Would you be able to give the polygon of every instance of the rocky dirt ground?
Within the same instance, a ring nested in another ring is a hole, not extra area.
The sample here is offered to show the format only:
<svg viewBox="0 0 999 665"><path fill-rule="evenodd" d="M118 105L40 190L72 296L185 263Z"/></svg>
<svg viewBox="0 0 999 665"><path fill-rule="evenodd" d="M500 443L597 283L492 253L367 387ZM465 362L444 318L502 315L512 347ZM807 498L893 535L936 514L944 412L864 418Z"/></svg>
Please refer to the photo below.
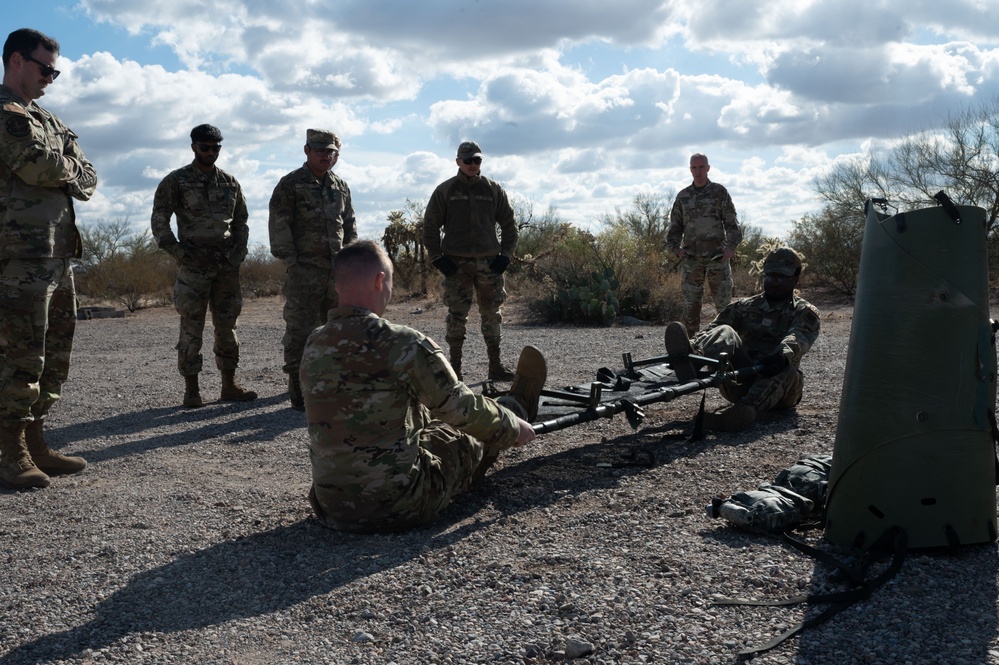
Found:
<svg viewBox="0 0 999 665"><path fill-rule="evenodd" d="M809 591L838 589L830 569L768 537L746 533L704 515L711 496L755 488L807 453L832 453L851 317L849 305L821 302L823 334L804 362L806 396L795 412L766 416L748 431L684 442L700 399L693 395L648 408L643 427L633 432L623 416L553 433L500 459L482 487L455 503L433 527L391 536L358 536L327 531L311 519L306 497L309 475L304 415L287 408L280 347L282 328L279 299L249 300L239 324L244 356L239 378L261 396L245 404L211 402L197 411L180 408L183 384L175 369L176 314L169 308L150 309L122 318L79 322L72 377L50 419L48 434L52 447L87 458L91 466L78 476L56 478L47 490L0 492L0 665L39 663L211 663L216 664L325 663L730 663L740 649L765 642L805 618L817 617L822 607L716 607L710 601L718 595L778 599ZM863 663L999 663L996 547L964 547L958 554L911 554L900 573L872 597L756 659L760 663L809 665ZM532 343L548 355L551 387L590 382L599 366L620 368L622 351L639 358L663 354L661 326L572 327L532 325L516 302L508 308L505 350L511 364L521 344ZM442 339L444 311L432 302L393 303L388 316ZM486 375L481 337L470 336L464 376L473 383ZM218 395L218 372L210 366L203 375L203 395ZM709 407L723 403L711 390Z"/></svg>

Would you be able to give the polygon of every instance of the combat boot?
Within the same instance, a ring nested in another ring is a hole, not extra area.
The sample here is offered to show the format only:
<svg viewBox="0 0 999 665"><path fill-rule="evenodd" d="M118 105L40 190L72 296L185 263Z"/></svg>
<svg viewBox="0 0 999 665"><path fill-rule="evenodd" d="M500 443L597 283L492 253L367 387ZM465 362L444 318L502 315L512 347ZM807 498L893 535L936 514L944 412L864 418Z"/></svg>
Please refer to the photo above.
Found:
<svg viewBox="0 0 999 665"><path fill-rule="evenodd" d="M86 468L87 462L81 457L64 455L50 449L44 438L43 431L43 421L35 419L25 427L24 434L26 445L32 461L37 468L49 476L53 476L76 473Z"/></svg>
<svg viewBox="0 0 999 665"><path fill-rule="evenodd" d="M291 404L291 408L298 411L305 411L304 398L297 370L288 374L288 385L289 397Z"/></svg>
<svg viewBox="0 0 999 665"><path fill-rule="evenodd" d="M450 363L459 381L463 381L462 370L462 361L463 341L458 341L460 342L449 343L449 353Z"/></svg>
<svg viewBox="0 0 999 665"><path fill-rule="evenodd" d="M687 330L683 324L677 321L673 321L666 326L664 334L664 344L669 357L668 363L681 383L686 383L694 380L697 376L695 368L689 357L693 352Z"/></svg>
<svg viewBox="0 0 999 665"><path fill-rule="evenodd" d="M716 431L729 432L738 432L747 428L756 420L757 412L755 408L747 404L736 403L720 411L711 413L705 413L703 424L705 428Z"/></svg>
<svg viewBox="0 0 999 665"><path fill-rule="evenodd" d="M250 401L256 399L258 395L255 391L247 390L235 381L235 369L224 369L221 372L222 387L220 400L225 401L239 401L237 402Z"/></svg>
<svg viewBox="0 0 999 665"><path fill-rule="evenodd" d="M203 402L200 393L198 374L185 375L185 393L183 401L183 406L189 408L197 408L203 406Z"/></svg>
<svg viewBox="0 0 999 665"><path fill-rule="evenodd" d="M521 353L508 395L500 399L501 403L505 400L510 399L515 400L522 413L514 409L522 419L532 422L536 419L538 413L540 396L547 377L547 364L543 354L534 346L525 346Z"/></svg>
<svg viewBox="0 0 999 665"><path fill-rule="evenodd" d="M514 373L502 364L500 350L500 344L498 340L494 341L488 340L487 344L488 368L488 380L509 381L514 378Z"/></svg>
<svg viewBox="0 0 999 665"><path fill-rule="evenodd" d="M12 428L0 426L0 481L5 485L16 489L27 488L44 488L49 486L50 482L49 476L35 466L28 451L24 436L23 427Z"/></svg>

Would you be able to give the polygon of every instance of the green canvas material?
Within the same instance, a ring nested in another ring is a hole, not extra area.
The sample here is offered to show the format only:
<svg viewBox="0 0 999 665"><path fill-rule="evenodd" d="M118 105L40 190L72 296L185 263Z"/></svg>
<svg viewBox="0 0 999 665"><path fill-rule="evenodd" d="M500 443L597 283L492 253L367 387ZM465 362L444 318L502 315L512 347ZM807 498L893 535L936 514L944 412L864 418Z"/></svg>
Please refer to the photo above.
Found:
<svg viewBox="0 0 999 665"><path fill-rule="evenodd" d="M985 210L959 205L960 223L956 223L941 206L886 217L870 207L865 228L858 284L827 498L826 538L842 547L868 547L893 525L905 529L911 549L944 546L975 543L996 540L995 455L989 416L996 404L996 353L990 327Z"/></svg>

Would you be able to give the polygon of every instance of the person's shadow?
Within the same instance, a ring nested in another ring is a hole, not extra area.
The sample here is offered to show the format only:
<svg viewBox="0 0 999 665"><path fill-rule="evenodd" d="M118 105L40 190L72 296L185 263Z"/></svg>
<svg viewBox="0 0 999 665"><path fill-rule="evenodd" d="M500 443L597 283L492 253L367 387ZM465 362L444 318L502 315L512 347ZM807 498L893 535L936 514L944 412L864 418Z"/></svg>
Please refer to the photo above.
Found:
<svg viewBox="0 0 999 665"><path fill-rule="evenodd" d="M41 637L17 647L0 658L0 665L13 665L67 659L88 649L97 650L133 633L156 632L168 633L202 628L244 618L274 613L343 587L355 580L402 565L426 552L444 549L499 519L561 500L567 495L617 486L622 478L665 464L690 452L686 445L663 442L652 433L642 431L611 440L579 446L548 456L515 460L487 477L484 488L459 497L431 527L397 534L361 535L329 531L311 518L218 544L138 574L94 608L95 617L85 624ZM488 507L492 519L474 519ZM704 442L695 445L703 450Z"/></svg>

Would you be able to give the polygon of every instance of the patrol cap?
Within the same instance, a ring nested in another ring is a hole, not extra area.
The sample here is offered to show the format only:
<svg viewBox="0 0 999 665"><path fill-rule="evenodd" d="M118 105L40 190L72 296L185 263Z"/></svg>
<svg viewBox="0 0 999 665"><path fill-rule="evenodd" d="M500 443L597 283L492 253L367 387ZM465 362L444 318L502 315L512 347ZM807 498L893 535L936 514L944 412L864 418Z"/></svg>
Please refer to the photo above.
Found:
<svg viewBox="0 0 999 665"><path fill-rule="evenodd" d="M781 247L774 250L766 257L763 268L764 274L772 273L776 273L788 276L794 276L802 269L802 261L800 255L792 249L787 247Z"/></svg>
<svg viewBox="0 0 999 665"><path fill-rule="evenodd" d="M457 159L468 159L476 157L482 157L481 150L477 143L471 141L467 141L460 144L457 151Z"/></svg>
<svg viewBox="0 0 999 665"><path fill-rule="evenodd" d="M332 131L317 129L307 129L307 144L310 148L321 150L330 149L339 150L339 140L336 134Z"/></svg>

